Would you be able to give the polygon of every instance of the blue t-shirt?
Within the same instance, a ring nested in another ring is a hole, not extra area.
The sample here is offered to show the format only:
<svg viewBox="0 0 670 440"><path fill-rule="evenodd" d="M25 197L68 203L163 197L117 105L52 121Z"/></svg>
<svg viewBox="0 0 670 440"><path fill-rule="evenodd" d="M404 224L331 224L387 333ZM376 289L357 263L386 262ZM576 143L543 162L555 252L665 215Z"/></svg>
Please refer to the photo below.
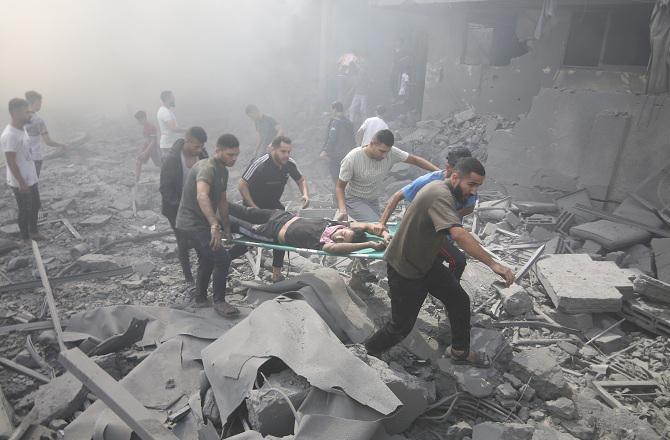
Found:
<svg viewBox="0 0 670 440"><path fill-rule="evenodd" d="M402 188L402 190L405 200L411 203L418 193L424 186L433 181L440 180L444 180L444 170L439 170L424 175L416 179L409 184ZM459 210L475 206L478 199L476 195L471 195L465 203L456 200L455 209Z"/></svg>

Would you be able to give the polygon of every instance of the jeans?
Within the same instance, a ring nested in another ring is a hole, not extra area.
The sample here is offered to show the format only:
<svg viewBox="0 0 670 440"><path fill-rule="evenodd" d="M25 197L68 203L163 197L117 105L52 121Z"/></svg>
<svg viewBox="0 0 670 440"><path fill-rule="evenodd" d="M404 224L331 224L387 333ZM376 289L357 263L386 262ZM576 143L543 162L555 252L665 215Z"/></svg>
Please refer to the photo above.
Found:
<svg viewBox="0 0 670 440"><path fill-rule="evenodd" d="M381 214L378 202L371 200L353 196L347 196L345 201L348 213L350 217L359 222L378 222Z"/></svg>
<svg viewBox="0 0 670 440"><path fill-rule="evenodd" d="M181 231L177 230L176 225L176 218L172 217L168 217L168 220L174 232L177 243L177 248L178 258L186 281L189 282L193 281L193 277L191 268L189 251L193 246L189 244L188 240Z"/></svg>
<svg viewBox="0 0 670 440"><path fill-rule="evenodd" d="M444 247L440 251L440 256L442 256L449 266L455 277L459 282L465 269L467 261L465 254L461 250L457 248L455 244L452 240L448 240Z"/></svg>
<svg viewBox="0 0 670 440"><path fill-rule="evenodd" d="M179 234L188 241L188 245L194 247L198 256L198 266L196 282L196 288L197 296L202 299L206 298L210 279L212 279L213 289L213 298L214 302L221 302L225 300L225 292L227 279L231 260L228 250L222 247L214 251L210 246L211 237L210 230L177 230Z"/></svg>
<svg viewBox="0 0 670 440"><path fill-rule="evenodd" d="M18 188L12 187L17 203L18 209L18 225L22 239L29 239L31 234L37 233L38 212L41 206L38 184L37 183L29 187L29 191L24 193L20 192Z"/></svg>
<svg viewBox="0 0 670 440"><path fill-rule="evenodd" d="M349 115L350 119L354 124L358 121L362 121L367 115L367 95L359 94L354 94L351 104L349 108Z"/></svg>
<svg viewBox="0 0 670 440"><path fill-rule="evenodd" d="M391 266L387 264L387 269L391 302L391 318L387 323L366 341L365 345L368 352L372 355L378 355L400 342L409 334L414 326L421 307L428 293L442 302L448 313L452 335L452 349L469 351L470 343L470 299L450 270L443 266L441 258L437 258L427 274L419 279L409 279L402 276Z"/></svg>

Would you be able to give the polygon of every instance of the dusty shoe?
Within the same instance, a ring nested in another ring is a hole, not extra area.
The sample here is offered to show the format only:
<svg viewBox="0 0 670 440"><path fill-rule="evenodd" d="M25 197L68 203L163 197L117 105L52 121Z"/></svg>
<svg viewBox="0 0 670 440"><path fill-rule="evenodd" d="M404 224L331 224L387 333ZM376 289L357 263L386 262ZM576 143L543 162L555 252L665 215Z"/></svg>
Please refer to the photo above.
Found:
<svg viewBox="0 0 670 440"><path fill-rule="evenodd" d="M214 302L213 309L223 317L233 317L239 315L240 313L239 309L231 304L223 301Z"/></svg>

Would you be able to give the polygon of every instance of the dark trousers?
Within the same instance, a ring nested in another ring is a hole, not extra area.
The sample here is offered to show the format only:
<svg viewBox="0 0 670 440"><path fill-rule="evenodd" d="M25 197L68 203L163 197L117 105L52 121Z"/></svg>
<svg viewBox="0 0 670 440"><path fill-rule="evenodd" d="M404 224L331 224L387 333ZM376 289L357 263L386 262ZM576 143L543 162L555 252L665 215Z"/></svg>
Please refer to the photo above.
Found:
<svg viewBox="0 0 670 440"><path fill-rule="evenodd" d="M422 279L409 279L402 276L391 266L387 264L388 279L390 288L389 293L391 300L391 318L388 322L365 342L366 348L371 355L378 355L402 341L412 331L421 307L428 293L443 303L449 317L452 335L452 349L469 351L470 341L470 301L468 295L462 288L452 272L443 265L441 257L437 259L429 271Z"/></svg>
<svg viewBox="0 0 670 440"><path fill-rule="evenodd" d="M329 173L334 184L336 184L339 178L339 175L341 163L343 157L328 157L328 165Z"/></svg>
<svg viewBox="0 0 670 440"><path fill-rule="evenodd" d="M38 212L41 206L38 184L36 183L30 187L28 192L20 192L18 188L12 187L17 202L18 210L18 223L20 234L23 239L29 239L31 233L37 233Z"/></svg>
<svg viewBox="0 0 670 440"><path fill-rule="evenodd" d="M252 238L263 241L272 242L276 242L281 229L295 215L278 209L265 209L249 207L231 203L229 206L229 215L231 223L235 230Z"/></svg>
<svg viewBox="0 0 670 440"><path fill-rule="evenodd" d="M281 250L273 250L273 261L272 266L278 268L282 268L285 256L285 251ZM280 210L284 211L285 207L278 200L271 203L259 203L258 207L262 209L276 210Z"/></svg>
<svg viewBox="0 0 670 440"><path fill-rule="evenodd" d="M193 277L191 268L189 252L192 246L182 232L176 228L176 217L168 217L168 220L174 232L177 243L177 248L178 258L186 281L189 282L193 281Z"/></svg>
<svg viewBox="0 0 670 440"><path fill-rule="evenodd" d="M225 292L227 279L231 260L228 250L222 247L214 250L210 247L211 235L209 230L187 231L177 229L178 233L187 240L189 246L193 246L196 250L198 257L198 266L196 282L196 289L197 295L202 299L206 298L209 284L211 278L213 287L213 298L214 302L220 302L225 300Z"/></svg>
<svg viewBox="0 0 670 440"><path fill-rule="evenodd" d="M448 264L456 279L460 281L461 278L466 266L467 260L465 254L457 247L453 241L448 240L444 247L440 250L440 254Z"/></svg>
<svg viewBox="0 0 670 440"><path fill-rule="evenodd" d="M36 170L37 175L39 178L41 170L43 162L42 160L35 160L34 163Z"/></svg>

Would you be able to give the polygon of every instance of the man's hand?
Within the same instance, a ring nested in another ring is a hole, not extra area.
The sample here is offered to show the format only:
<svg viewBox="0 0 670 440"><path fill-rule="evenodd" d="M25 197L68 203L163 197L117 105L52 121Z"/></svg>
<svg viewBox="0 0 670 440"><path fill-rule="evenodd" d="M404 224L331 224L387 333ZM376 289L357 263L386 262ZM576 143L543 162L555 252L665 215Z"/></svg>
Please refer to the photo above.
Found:
<svg viewBox="0 0 670 440"><path fill-rule="evenodd" d="M376 250L382 250L386 248L386 243L383 241L369 241L367 246Z"/></svg>
<svg viewBox="0 0 670 440"><path fill-rule="evenodd" d="M319 156L320 159L323 160L327 159L328 157L326 152L324 151L322 151Z"/></svg>
<svg viewBox="0 0 670 440"><path fill-rule="evenodd" d="M309 196L305 195L303 195L302 198L303 203L301 208L304 209L308 207L310 202Z"/></svg>
<svg viewBox="0 0 670 440"><path fill-rule="evenodd" d="M348 219L348 215L347 212L340 212L336 218L337 221L345 221Z"/></svg>
<svg viewBox="0 0 670 440"><path fill-rule="evenodd" d="M492 263L491 268L494 272L502 277L505 281L507 288L514 282L515 276L514 272L508 267L499 263Z"/></svg>
<svg viewBox="0 0 670 440"><path fill-rule="evenodd" d="M389 245L392 238L391 234L387 231L385 231L382 233L382 237L387 246Z"/></svg>
<svg viewBox="0 0 670 440"><path fill-rule="evenodd" d="M381 223L371 224L370 229L371 233L378 236L382 236L382 234L385 230L386 228Z"/></svg>
<svg viewBox="0 0 670 440"><path fill-rule="evenodd" d="M19 186L19 191L22 193L27 193L30 191L30 187L24 183L20 183Z"/></svg>
<svg viewBox="0 0 670 440"><path fill-rule="evenodd" d="M212 250L218 250L221 246L222 233L220 228L211 228L211 235L210 246Z"/></svg>

